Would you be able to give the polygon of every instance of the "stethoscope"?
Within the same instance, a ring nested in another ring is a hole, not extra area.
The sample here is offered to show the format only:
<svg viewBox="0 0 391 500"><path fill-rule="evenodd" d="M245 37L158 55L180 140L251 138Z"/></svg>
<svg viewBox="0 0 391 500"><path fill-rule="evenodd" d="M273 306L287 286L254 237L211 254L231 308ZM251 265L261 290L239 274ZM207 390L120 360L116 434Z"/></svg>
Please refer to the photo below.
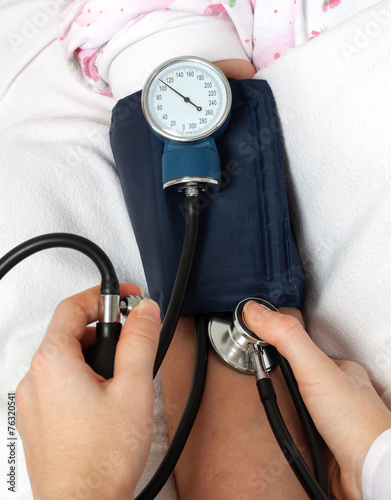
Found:
<svg viewBox="0 0 391 500"><path fill-rule="evenodd" d="M164 142L162 163L163 175L163 189L181 192L185 198L185 235L177 273L170 300L162 327L153 376L157 374L174 334L179 318L190 275L197 241L200 195L209 188L218 189L221 182L220 162L215 140L224 132L229 120L232 100L230 85L224 74L213 64L197 57L182 57L166 61L151 73L144 86L141 99L144 115L156 136ZM243 307L248 300L255 300L271 310L278 310L264 299L248 297L243 299L232 314L199 315L195 317L195 364L191 389L184 412L166 455L152 478L136 499L143 500L155 498L172 472L183 449L196 417L201 401L206 377L208 357L208 340L225 364L242 373L256 376L256 385L269 422L281 449L310 499L328 499L328 481L321 440L302 399L290 365L278 352L248 329L242 317ZM0 279L17 264L29 256L44 249L56 247L70 248L82 252L93 260L101 275L100 319L97 324L95 341L84 353L86 361L96 372L107 378L112 378L116 345L122 328L121 316L125 317L144 298L137 296L120 297L118 280L113 266L106 254L94 243L79 236L63 233L53 233L28 240L6 254L0 261ZM314 474L309 469L288 431L279 411L270 373L279 364L302 424L310 450Z"/></svg>

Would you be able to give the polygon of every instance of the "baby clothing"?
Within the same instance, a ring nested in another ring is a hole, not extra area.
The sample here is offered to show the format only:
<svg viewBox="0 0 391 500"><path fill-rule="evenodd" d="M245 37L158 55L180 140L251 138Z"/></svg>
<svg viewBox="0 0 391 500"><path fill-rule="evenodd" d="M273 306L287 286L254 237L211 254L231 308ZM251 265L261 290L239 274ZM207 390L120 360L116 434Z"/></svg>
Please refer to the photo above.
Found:
<svg viewBox="0 0 391 500"><path fill-rule="evenodd" d="M365 8L374 4L376 0L292 0L288 1L244 0L225 0L219 3L212 3L208 0L76 0L65 5L59 39L65 51L69 67L80 82L96 92L119 99L141 88L147 75L162 61L181 55L190 55L202 57L212 62L228 59L242 59L250 61L258 71L268 66L291 48L309 41Z"/></svg>

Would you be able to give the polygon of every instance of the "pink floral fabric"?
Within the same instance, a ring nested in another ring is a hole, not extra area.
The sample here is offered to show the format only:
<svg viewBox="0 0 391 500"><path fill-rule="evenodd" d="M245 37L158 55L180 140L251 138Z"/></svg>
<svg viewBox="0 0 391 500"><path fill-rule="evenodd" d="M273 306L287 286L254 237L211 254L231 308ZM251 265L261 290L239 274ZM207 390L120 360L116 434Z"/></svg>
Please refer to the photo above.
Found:
<svg viewBox="0 0 391 500"><path fill-rule="evenodd" d="M106 95L111 95L109 83L102 79L98 67L100 57L113 41L135 27L140 21L153 12L166 10L216 18L220 22L232 21L237 31L238 37L256 70L259 70L271 64L290 49L315 38L334 25L358 11L373 4L376 0L355 0L355 8L350 0L226 0L211 2L207 0L72 0L66 7L59 35L59 39L65 49L69 67L84 84L94 91ZM339 15L345 5L345 15Z"/></svg>
<svg viewBox="0 0 391 500"><path fill-rule="evenodd" d="M114 39L132 28L147 15L158 10L169 10L206 16L210 16L223 21L229 19L231 14L227 11L235 7L236 0L229 0L219 3L213 3L203 0L74 0L65 7L62 22L58 37L65 50L69 68L81 82L95 92L106 95L111 95L109 83L101 79L98 69L99 58L106 48ZM245 38L251 39L250 32ZM251 31L251 19L248 25Z"/></svg>

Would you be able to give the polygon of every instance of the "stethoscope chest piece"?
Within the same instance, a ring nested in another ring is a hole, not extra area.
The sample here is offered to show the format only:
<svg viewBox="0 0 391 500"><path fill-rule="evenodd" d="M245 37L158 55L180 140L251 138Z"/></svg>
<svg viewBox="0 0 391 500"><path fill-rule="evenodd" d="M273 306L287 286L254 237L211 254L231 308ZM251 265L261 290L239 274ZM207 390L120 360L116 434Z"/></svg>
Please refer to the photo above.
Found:
<svg viewBox="0 0 391 500"><path fill-rule="evenodd" d="M210 341L214 349L223 361L236 370L252 375L256 374L256 368L254 367L252 355L255 349L260 352L265 370L270 372L277 364L277 356L274 348L260 339L247 327L242 317L242 313L245 303L251 300L256 301L271 310L276 311L275 307L267 301L257 298L247 298L240 302L237 306L233 314L227 313L219 313L212 317L209 322L208 332Z"/></svg>

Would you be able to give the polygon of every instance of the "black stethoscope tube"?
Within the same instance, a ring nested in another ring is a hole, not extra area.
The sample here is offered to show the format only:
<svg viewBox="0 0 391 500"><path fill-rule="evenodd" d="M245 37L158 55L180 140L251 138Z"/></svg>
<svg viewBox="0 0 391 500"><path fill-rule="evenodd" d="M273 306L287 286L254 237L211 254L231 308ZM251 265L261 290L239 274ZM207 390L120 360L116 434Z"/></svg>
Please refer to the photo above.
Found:
<svg viewBox="0 0 391 500"><path fill-rule="evenodd" d="M324 492L311 472L295 444L292 437L289 432L282 417L276 400L276 396L271 378L264 378L257 381L257 386L261 401L265 409L265 412L272 430L279 445L284 455L293 471L303 487L308 496L312 500L328 500L328 496Z"/></svg>
<svg viewBox="0 0 391 500"><path fill-rule="evenodd" d="M206 320L196 319L195 342L196 340L195 365L192 385L186 406L172 441L159 467L147 485L137 497L137 500L151 500L156 497L172 473L187 440L199 409L201 402L207 367L207 328L204 324ZM186 219L183 245L175 281L167 310L161 330L158 348L154 366L153 375L155 377L159 369L172 340L178 323L192 267L197 242L199 222L199 196L186 196L185 203Z"/></svg>
<svg viewBox="0 0 391 500"><path fill-rule="evenodd" d="M154 366L153 376L155 377L158 371L171 342L178 323L192 267L197 242L199 221L199 198L196 194L195 196L187 196L185 200L186 222L184 240L176 277L169 303L163 324L161 330L159 344Z"/></svg>
<svg viewBox="0 0 391 500"><path fill-rule="evenodd" d="M89 240L80 236L66 233L50 233L30 239L16 247L9 252L0 259L0 280L16 265L26 258L42 250L58 247L73 249L79 251L89 257L95 263L99 270L101 275L101 295L119 295L120 292L118 279L111 261L101 248Z"/></svg>
<svg viewBox="0 0 391 500"><path fill-rule="evenodd" d="M329 486L326 462L324 456L323 441L317 430L301 396L295 377L288 361L282 355L278 353L279 360L278 362L293 401L303 429L310 452L314 471L314 475L321 488L328 497L329 493Z"/></svg>
<svg viewBox="0 0 391 500"><path fill-rule="evenodd" d="M208 343L207 338L208 318L204 315L195 316L195 362L192 383L187 403L180 421L166 454L154 475L146 486L135 500L151 500L155 498L165 484L173 470L182 452L195 420L200 406L204 389L206 377L208 360Z"/></svg>

